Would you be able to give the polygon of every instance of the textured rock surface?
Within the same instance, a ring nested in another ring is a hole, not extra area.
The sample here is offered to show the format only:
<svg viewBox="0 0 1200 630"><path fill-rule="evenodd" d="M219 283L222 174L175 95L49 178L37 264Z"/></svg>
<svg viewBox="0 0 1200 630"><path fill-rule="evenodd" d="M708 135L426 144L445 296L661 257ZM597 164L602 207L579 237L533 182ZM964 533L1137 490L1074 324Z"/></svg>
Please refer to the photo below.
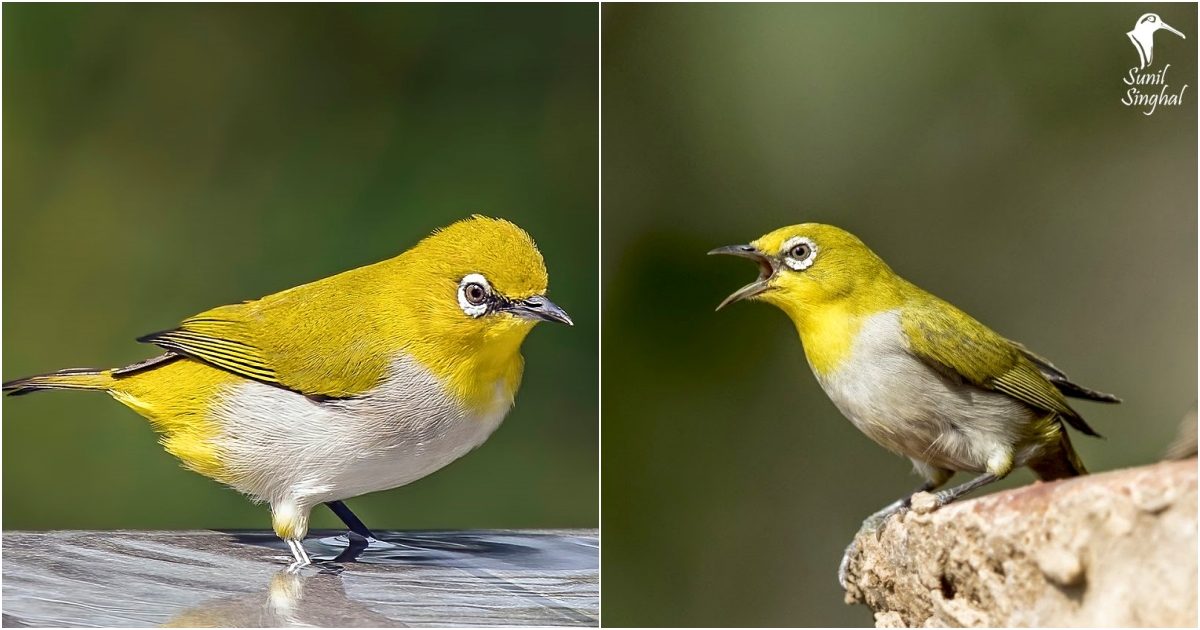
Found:
<svg viewBox="0 0 1200 630"><path fill-rule="evenodd" d="M377 532L383 541L364 552L359 562L336 566L313 566L292 574L285 570L291 555L271 532L226 533L213 531L3 532L3 626L230 627L320 626L324 627L471 626L596 626L598 621L598 542L596 530L545 531ZM329 534L313 533L304 545L316 560L333 558L346 544Z"/></svg>
<svg viewBox="0 0 1200 630"><path fill-rule="evenodd" d="M877 627L952 626L1197 626L1197 460L1187 459L1049 483L1041 483L958 503L925 515L911 511L888 522L879 536L859 536L858 551L848 567L847 603L862 603L874 609Z"/></svg>

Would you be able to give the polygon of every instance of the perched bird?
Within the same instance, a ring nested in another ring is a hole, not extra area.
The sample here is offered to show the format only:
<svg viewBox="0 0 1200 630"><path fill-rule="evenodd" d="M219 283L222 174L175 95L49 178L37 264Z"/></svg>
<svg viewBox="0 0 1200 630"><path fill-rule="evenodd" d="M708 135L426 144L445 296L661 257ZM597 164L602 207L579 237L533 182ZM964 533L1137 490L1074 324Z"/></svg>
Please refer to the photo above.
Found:
<svg viewBox="0 0 1200 630"><path fill-rule="evenodd" d="M765 301L783 310L796 325L811 371L834 404L858 429L885 448L910 458L917 472L927 480L917 490L866 519L864 530L876 529L888 516L907 508L914 493L942 488L956 472L981 473L976 479L935 494L939 506L1008 475L1015 467L1028 466L1044 481L1086 474L1087 470L1073 448L1064 423L1090 436L1099 436L1068 403L1065 396L1115 403L1118 398L1080 386L1046 359L996 333L957 308L901 278L857 237L834 226L810 223L781 228L748 245L721 247L708 253L747 257L759 264L759 279L726 298L717 308L745 299ZM844 580L845 559L839 577Z"/></svg>
<svg viewBox="0 0 1200 630"><path fill-rule="evenodd" d="M370 538L370 533L341 500L407 484L443 467L483 443L499 425L513 404L524 366L519 346L539 320L573 324L565 312L545 297L548 279L542 256L528 234L508 221L475 216L441 229L397 257L254 300L212 309L184 321L179 327L140 338L167 351L164 355L117 369L69 369L3 383L10 396L53 389L102 390L145 417L161 435L161 444L189 468L270 505L275 533L288 543L297 567L311 563L303 545L312 507L325 502L359 536Z"/></svg>

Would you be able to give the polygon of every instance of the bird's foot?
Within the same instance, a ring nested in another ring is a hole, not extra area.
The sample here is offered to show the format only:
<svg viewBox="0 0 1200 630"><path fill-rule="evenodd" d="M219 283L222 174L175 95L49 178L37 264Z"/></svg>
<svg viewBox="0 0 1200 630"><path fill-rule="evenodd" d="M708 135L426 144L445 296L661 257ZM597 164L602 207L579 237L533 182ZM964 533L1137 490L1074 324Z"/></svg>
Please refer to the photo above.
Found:
<svg viewBox="0 0 1200 630"><path fill-rule="evenodd" d="M840 562L837 575L838 582L843 591L847 591L847 575L850 558L857 552L857 537L846 549Z"/></svg>
<svg viewBox="0 0 1200 630"><path fill-rule="evenodd" d="M358 558L373 542L378 542L372 537L364 537L353 531L349 531L346 535L348 545L334 560L334 562L355 562Z"/></svg>
<svg viewBox="0 0 1200 630"><path fill-rule="evenodd" d="M898 518L902 518L903 514L909 511L908 504L897 502L873 514L864 520L854 539L847 547L839 564L838 573L838 581L843 591L847 590L847 576L850 560L858 550L858 537L866 535L874 535L877 541L881 537L886 521L895 514Z"/></svg>
<svg viewBox="0 0 1200 630"><path fill-rule="evenodd" d="M886 522L890 517L895 516L899 519L902 519L904 514L911 510L907 505L901 505L882 510L866 518L855 536L874 534L877 541L881 536Z"/></svg>

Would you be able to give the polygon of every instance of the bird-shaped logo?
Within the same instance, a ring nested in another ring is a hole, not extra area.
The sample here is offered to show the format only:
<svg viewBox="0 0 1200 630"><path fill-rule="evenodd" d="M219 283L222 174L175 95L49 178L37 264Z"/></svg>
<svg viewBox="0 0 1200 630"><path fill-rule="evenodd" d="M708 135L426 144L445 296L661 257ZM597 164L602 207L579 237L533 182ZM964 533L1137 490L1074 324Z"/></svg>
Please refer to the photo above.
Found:
<svg viewBox="0 0 1200 630"><path fill-rule="evenodd" d="M1138 19L1132 31L1126 33L1137 50L1141 60L1141 69L1153 63L1154 32L1162 28L1185 39L1185 35L1167 24L1155 13L1146 13Z"/></svg>

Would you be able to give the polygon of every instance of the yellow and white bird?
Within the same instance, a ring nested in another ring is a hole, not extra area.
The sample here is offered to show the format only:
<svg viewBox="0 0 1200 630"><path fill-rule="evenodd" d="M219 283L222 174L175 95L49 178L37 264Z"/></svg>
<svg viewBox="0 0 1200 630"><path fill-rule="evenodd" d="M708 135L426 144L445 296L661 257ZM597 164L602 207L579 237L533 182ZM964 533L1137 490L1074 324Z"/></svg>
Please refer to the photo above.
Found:
<svg viewBox="0 0 1200 630"><path fill-rule="evenodd" d="M139 338L167 350L163 355L118 369L69 369L3 383L10 396L51 389L103 390L145 417L162 436L162 445L188 468L235 488L255 501L270 503L275 534L286 541L298 567L311 563L303 545L312 508L325 502L361 537L371 534L341 500L407 484L443 467L483 443L496 430L512 405L524 370L519 346L539 320L573 324L566 313L545 297L548 279L542 256L528 234L508 221L475 216L440 230L397 257L251 301L215 308L184 321L178 328Z"/></svg>
<svg viewBox="0 0 1200 630"><path fill-rule="evenodd" d="M872 515L864 524L864 531L879 527L888 516L907 509L914 493L940 489L956 472L979 473L977 478L934 495L938 506L1007 476L1014 468L1026 466L1045 481L1087 474L1064 427L1071 427L1087 435L1098 435L1068 403L1067 397L1112 403L1120 399L1076 384L1048 360L999 335L964 312L900 277L858 238L834 226L810 223L780 228L747 245L726 246L709 252L749 258L759 265L759 279L726 298L719 307L744 299L767 302L783 310L794 323L813 374L833 403L853 425L884 448L909 458L925 482L915 491ZM838 573L844 585L848 552Z"/></svg>

